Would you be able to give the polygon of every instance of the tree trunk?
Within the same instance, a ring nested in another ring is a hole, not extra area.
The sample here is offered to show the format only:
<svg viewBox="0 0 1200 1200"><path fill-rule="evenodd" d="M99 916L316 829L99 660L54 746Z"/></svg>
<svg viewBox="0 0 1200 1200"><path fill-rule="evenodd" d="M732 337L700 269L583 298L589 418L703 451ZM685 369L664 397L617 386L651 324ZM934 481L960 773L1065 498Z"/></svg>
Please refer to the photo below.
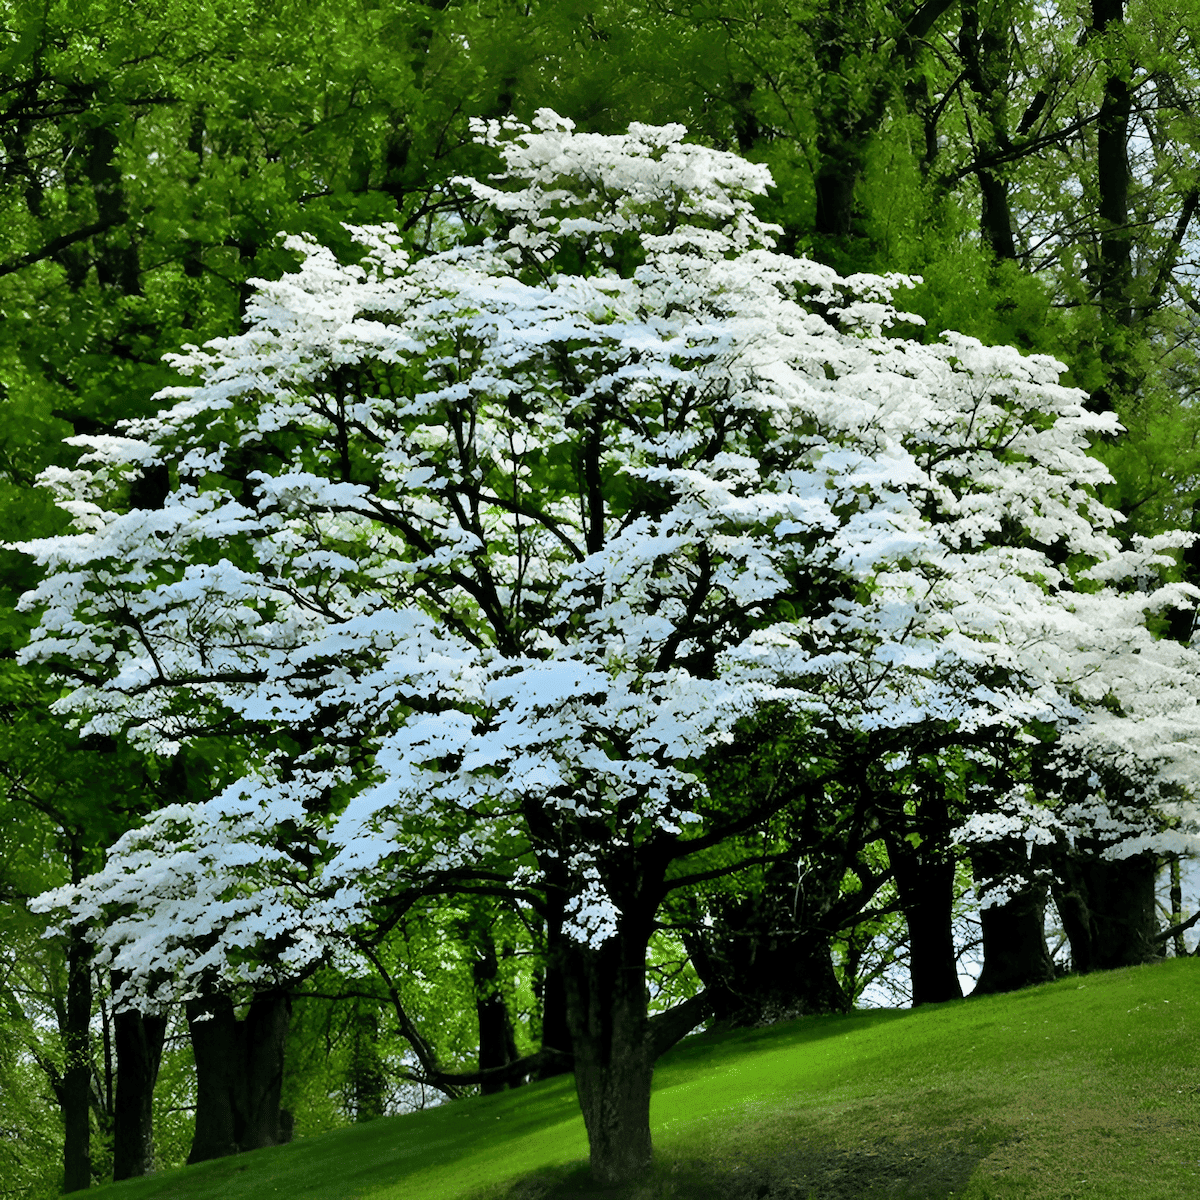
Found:
<svg viewBox="0 0 1200 1200"><path fill-rule="evenodd" d="M159 1069L167 1022L166 1016L144 1015L135 1010L116 1011L113 1019L116 1056L116 1088L114 1112L113 1181L154 1173L153 1133L153 1095Z"/></svg>
<svg viewBox="0 0 1200 1200"><path fill-rule="evenodd" d="M562 902L549 906L546 924L545 972L541 982L541 1050L544 1057L535 1077L540 1080L570 1072L573 1068L573 1055L571 1037L567 1016L567 1002L563 958L565 947L562 931L563 921Z"/></svg>
<svg viewBox="0 0 1200 1200"><path fill-rule="evenodd" d="M1179 925L1183 920L1181 868L1179 855L1174 855L1170 857L1169 866L1171 913L1171 925ZM1175 957L1183 957L1187 955L1184 933L1180 932L1174 935L1173 944Z"/></svg>
<svg viewBox="0 0 1200 1200"><path fill-rule="evenodd" d="M75 926L70 930L67 951L67 975L66 1020L63 1032L65 1066L60 1092L64 1124L64 1193L89 1188L91 1181L90 1136L90 1093L92 1070L89 1028L92 1008L91 947L84 938L82 926Z"/></svg>
<svg viewBox="0 0 1200 1200"><path fill-rule="evenodd" d="M962 998L952 928L954 893L955 863L947 849L934 840L924 840L918 848L894 832L887 832L885 839L909 934L909 959L913 1006Z"/></svg>
<svg viewBox="0 0 1200 1200"><path fill-rule="evenodd" d="M816 930L773 930L737 923L737 913L730 913L722 922L719 931L684 934L685 947L712 1003L712 1014L720 1025L736 1028L761 1026L794 1017L849 1011L850 1004L834 972L828 936Z"/></svg>
<svg viewBox="0 0 1200 1200"><path fill-rule="evenodd" d="M472 965L479 1034L479 1068L481 1072L493 1068L502 1067L518 1059L513 1028L505 1000L499 986L499 965L494 940L485 928L476 937L476 957ZM501 1091L508 1085L502 1080L490 1080L480 1085L481 1094L490 1094Z"/></svg>
<svg viewBox="0 0 1200 1200"><path fill-rule="evenodd" d="M1013 220L1009 199L1007 181L993 172L981 170L976 175L981 191L981 230L994 257L998 261L1015 260L1017 256L1013 233Z"/></svg>
<svg viewBox="0 0 1200 1200"><path fill-rule="evenodd" d="M981 919L984 959L983 969L971 994L977 996L1007 992L1051 981L1056 977L1044 933L1046 886L1024 881L1022 874L1029 864L1024 846L1005 843L993 843L972 852L971 861L976 881L981 884L989 880L1013 880L1019 890L1006 902L981 909Z"/></svg>
<svg viewBox="0 0 1200 1200"><path fill-rule="evenodd" d="M1157 927L1154 893L1157 865L1153 855L1139 855L1115 862L1069 853L1060 860L1052 893L1071 946L1072 967L1081 973L1154 962L1161 958L1154 936Z"/></svg>
<svg viewBox="0 0 1200 1200"><path fill-rule="evenodd" d="M652 1154L649 1120L651 1082L656 1054L648 1020L645 962L650 926L631 931L626 921L620 933L595 947L572 944L564 947L567 1014L574 1052L576 1087L589 1141L591 1173L597 1184L627 1186L650 1169Z"/></svg>
<svg viewBox="0 0 1200 1200"><path fill-rule="evenodd" d="M958 47L966 78L975 96L979 111L977 156L985 160L995 158L1000 150L1010 145L1006 110L1011 70L1011 52L1006 15L991 7L981 15L977 0L962 0ZM981 195L981 234L997 260L1014 260L1016 255L1007 181L1000 172L981 166L975 172Z"/></svg>
<svg viewBox="0 0 1200 1200"><path fill-rule="evenodd" d="M837 898L844 870L840 858L812 862L798 878L793 867L770 869L760 890L741 898L716 901L712 925L696 928L684 934L685 947L710 999L712 1014L720 1024L735 1027L755 1027L799 1016L849 1011L850 1003L834 972L825 918Z"/></svg>
<svg viewBox="0 0 1200 1200"><path fill-rule="evenodd" d="M284 992L270 992L256 995L244 1020L236 1020L231 998L219 994L187 1002L187 1016L196 1065L197 1101L195 1136L188 1160L189 1164L288 1141L280 1109L284 1048L290 1015L290 1000Z"/></svg>
<svg viewBox="0 0 1200 1200"><path fill-rule="evenodd" d="M1104 64L1105 74L1097 124L1096 163L1099 227L1099 259L1092 272L1101 311L1104 342L1100 348L1107 375L1106 383L1092 392L1089 406L1098 411L1112 411L1122 407L1118 402L1135 393L1137 382L1126 335L1120 332L1132 326L1134 320L1132 242L1129 224L1129 194L1131 175L1128 158L1128 130L1134 101L1127 68L1111 60ZM1117 34L1124 19L1124 0L1091 0L1092 28L1096 34Z"/></svg>
<svg viewBox="0 0 1200 1200"><path fill-rule="evenodd" d="M1046 887L1031 887L1022 890L1008 902L983 909L980 914L984 957L984 966L971 995L978 996L1007 992L1052 981L1055 977L1053 962L1044 937Z"/></svg>
<svg viewBox="0 0 1200 1200"><path fill-rule="evenodd" d="M1128 227L1128 198L1131 175L1128 160L1128 128L1134 102L1126 70L1110 64L1105 80L1097 125L1097 184L1099 196L1098 210L1101 221L1099 284L1101 301L1107 313L1118 325L1129 326L1132 320L1132 272L1131 233ZM1124 0L1092 0L1092 26L1097 34L1115 33L1123 23Z"/></svg>

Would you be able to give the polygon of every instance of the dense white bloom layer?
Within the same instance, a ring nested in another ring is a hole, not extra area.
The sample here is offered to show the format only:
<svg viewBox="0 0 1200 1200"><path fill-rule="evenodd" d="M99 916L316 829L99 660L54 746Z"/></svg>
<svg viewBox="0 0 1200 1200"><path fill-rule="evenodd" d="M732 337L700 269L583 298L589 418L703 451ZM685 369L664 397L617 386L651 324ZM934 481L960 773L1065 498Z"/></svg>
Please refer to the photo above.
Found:
<svg viewBox="0 0 1200 1200"><path fill-rule="evenodd" d="M25 657L60 664L73 686L58 707L91 731L120 731L160 750L198 732L305 730L318 749L264 763L204 807L168 809L114 846L104 873L44 901L105 918L104 951L142 990L161 996L210 972L250 976L267 969L247 951L268 945L286 970L317 954L376 899L431 878L511 862L558 860L571 886L570 932L595 942L619 919L622 848L697 824L705 757L766 705L785 706L814 728L1007 727L1065 721L1084 752L1125 746L1189 788L1196 777L1198 671L1191 651L1155 640L1145 616L1193 599L1187 588L1144 586L1172 564L1173 537L1122 548L1093 489L1107 477L1087 443L1116 426L1057 383L1062 364L950 333L926 342L892 333L918 321L891 304L903 277L841 279L826 266L777 254L750 201L771 183L765 168L685 141L683 128L634 126L622 137L584 135L546 111L533 127L480 127L505 158L506 173L488 182L456 180L474 228L441 251L412 256L391 227L354 230L364 258L347 265L307 238L288 242L304 261L294 275L258 284L245 331L174 360L196 383L164 391L165 409L114 438L83 438L79 468L46 473L76 532L24 546L47 570L24 604L42 615ZM173 487L160 510L128 510L127 480L165 464ZM302 860L272 830L309 830Z"/></svg>

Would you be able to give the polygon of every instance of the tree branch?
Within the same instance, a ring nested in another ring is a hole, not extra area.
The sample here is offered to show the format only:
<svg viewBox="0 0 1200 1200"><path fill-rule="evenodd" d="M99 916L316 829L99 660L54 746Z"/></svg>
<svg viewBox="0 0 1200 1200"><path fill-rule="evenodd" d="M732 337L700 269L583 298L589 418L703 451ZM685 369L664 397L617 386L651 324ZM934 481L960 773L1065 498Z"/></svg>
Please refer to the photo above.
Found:
<svg viewBox="0 0 1200 1200"><path fill-rule="evenodd" d="M71 245L105 231L128 220L128 214L123 212L53 239L37 250L31 251L7 264L0 264L0 276L11 274L52 256Z"/></svg>
<svg viewBox="0 0 1200 1200"><path fill-rule="evenodd" d="M652 1059L657 1059L691 1031L712 1013L712 1003L706 990L673 1007L665 1012L653 1015L648 1022Z"/></svg>
<svg viewBox="0 0 1200 1200"><path fill-rule="evenodd" d="M1200 911L1186 920L1152 936L1150 941L1155 944L1166 941L1186 931L1200 921Z"/></svg>

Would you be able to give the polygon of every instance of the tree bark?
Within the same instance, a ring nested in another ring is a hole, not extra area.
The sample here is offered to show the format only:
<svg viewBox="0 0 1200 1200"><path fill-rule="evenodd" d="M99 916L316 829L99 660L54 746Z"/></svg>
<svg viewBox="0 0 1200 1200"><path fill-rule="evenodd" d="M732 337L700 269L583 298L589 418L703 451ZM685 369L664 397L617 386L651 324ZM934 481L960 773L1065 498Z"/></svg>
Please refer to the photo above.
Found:
<svg viewBox="0 0 1200 1200"><path fill-rule="evenodd" d="M1171 921L1173 926L1182 923L1183 919L1182 910L1182 886L1180 860L1179 855L1174 855L1170 858L1169 867L1171 911ZM1183 931L1174 934L1173 945L1175 957L1183 957L1187 954Z"/></svg>
<svg viewBox="0 0 1200 1200"><path fill-rule="evenodd" d="M563 958L565 947L562 930L564 918L560 892L549 895L546 919L545 970L541 983L541 1005L542 1009L540 1065L535 1076L539 1081L569 1072L573 1069L573 1051L567 1015L567 1001Z"/></svg>
<svg viewBox="0 0 1200 1200"><path fill-rule="evenodd" d="M971 853L971 864L977 883L1003 879L1015 881L1017 890L1009 901L981 909L981 919L984 961L983 968L971 995L978 996L1007 992L1034 985L1053 981L1056 972L1043 934L1047 887L1024 880L1022 873L1028 869L1029 859L1024 844L996 842L975 850Z"/></svg>
<svg viewBox="0 0 1200 1200"><path fill-rule="evenodd" d="M1130 328L1134 320L1132 244L1128 210L1131 175L1128 158L1128 133L1133 101L1128 71L1110 59L1106 67L1097 126L1096 184L1098 193L1099 257L1093 272L1104 330L1101 358L1107 371L1106 383L1092 392L1089 406L1098 411L1113 411L1119 407L1117 401L1131 396L1137 385L1126 339L1119 331ZM1099 35L1116 33L1124 19L1124 0L1092 0L1092 32Z"/></svg>
<svg viewBox="0 0 1200 1200"><path fill-rule="evenodd" d="M952 928L954 893L955 862L947 847L930 838L917 847L894 831L887 831L885 841L909 934L909 960L913 1007L963 997L958 975Z"/></svg>
<svg viewBox="0 0 1200 1200"><path fill-rule="evenodd" d="M1072 967L1081 973L1154 962L1160 959L1157 940L1154 889L1158 866L1153 855L1140 855L1112 862L1082 854L1064 854L1059 861L1052 893L1071 946Z"/></svg>
<svg viewBox="0 0 1200 1200"><path fill-rule="evenodd" d="M1023 888L1007 902L982 909L980 913L984 959L983 969L970 995L975 996L1003 993L1053 981L1055 977L1054 964L1043 934L1047 887L1034 885Z"/></svg>
<svg viewBox="0 0 1200 1200"><path fill-rule="evenodd" d="M980 158L988 159L1010 146L1006 115L1011 53L1006 25L996 20L997 12L994 8L980 16L978 0L963 0L958 44L966 78L978 104L980 126L977 152ZM992 169L980 168L975 172L981 195L981 234L997 260L1014 260L1016 256L1008 184L1002 174Z"/></svg>
<svg viewBox="0 0 1200 1200"><path fill-rule="evenodd" d="M268 992L254 996L245 1019L236 1020L232 999L221 994L187 1002L187 1016L196 1065L197 1089L196 1125L189 1164L288 1141L280 1108L284 1048L290 1015L290 1000L284 992Z"/></svg>
<svg viewBox="0 0 1200 1200"><path fill-rule="evenodd" d="M153 1095L159 1069L167 1022L166 1016L144 1015L135 1010L116 1011L113 1019L116 1056L116 1089L114 1109L113 1181L152 1174L154 1169L153 1130Z"/></svg>
<svg viewBox="0 0 1200 1200"><path fill-rule="evenodd" d="M349 1083L355 1123L369 1121L384 1115L386 1080L377 1048L379 1033L378 1013L375 1008L356 1001L352 1019L353 1025L351 1067Z"/></svg>
<svg viewBox="0 0 1200 1200"><path fill-rule="evenodd" d="M64 1193L87 1189L91 1182L90 1129L90 1094L92 1070L89 1026L92 1007L91 946L84 938L82 926L74 926L70 931L67 950L67 975L66 1020L63 1032L65 1067L59 1096L64 1120Z"/></svg>
<svg viewBox="0 0 1200 1200"><path fill-rule="evenodd" d="M64 1193L86 1189L91 1185L90 1100L92 1070L90 1033L93 993L91 970L92 947L85 937L85 924L70 927L67 944L67 999L59 1018L64 1051L64 1069L61 1081L55 1088L64 1120ZM78 885L86 874L87 858L81 828L65 829L72 882Z"/></svg>
<svg viewBox="0 0 1200 1200"><path fill-rule="evenodd" d="M483 929L476 936L476 958L472 965L479 1035L479 1068L482 1072L505 1066L519 1059L509 1012L499 985L499 963L494 942L488 930ZM492 1079L480 1084L481 1094L490 1094L501 1091L507 1086L503 1080Z"/></svg>
<svg viewBox="0 0 1200 1200"><path fill-rule="evenodd" d="M623 922L623 928L613 937L595 947L576 944L564 947L567 970L565 974L568 1020L574 1051L576 1088L589 1140L591 1174L601 1185L627 1185L639 1179L651 1166L652 1153L649 1111L655 1049L648 1018L645 961L650 927L629 929L630 922Z"/></svg>
<svg viewBox="0 0 1200 1200"><path fill-rule="evenodd" d="M1097 127L1097 181L1099 196L1098 212L1101 219L1099 280L1101 301L1106 311L1119 325L1128 326L1132 323L1132 261L1128 211L1130 172L1128 160L1128 130L1132 109L1132 92L1126 71L1110 63L1104 82ZM1098 34L1114 32L1123 24L1123 0L1092 0L1092 28Z"/></svg>
<svg viewBox="0 0 1200 1200"><path fill-rule="evenodd" d="M817 10L820 14L810 41L818 85L815 98L817 167L813 178L816 204L814 232L844 251L863 231L856 229L855 193L865 168L870 141L886 116L889 100L900 90L904 76L896 70L897 63L910 66L932 27L950 7L950 0L930 0L918 5L895 35L894 46L879 54L878 29L864 0L831 0Z"/></svg>
<svg viewBox="0 0 1200 1200"><path fill-rule="evenodd" d="M712 925L691 930L683 934L685 947L710 999L712 1014L720 1024L735 1027L755 1027L799 1016L849 1011L850 1003L835 975L830 950L830 935L824 919L836 901L844 869L840 860L817 861L798 879L793 866L768 870L761 889L742 898L718 903Z"/></svg>

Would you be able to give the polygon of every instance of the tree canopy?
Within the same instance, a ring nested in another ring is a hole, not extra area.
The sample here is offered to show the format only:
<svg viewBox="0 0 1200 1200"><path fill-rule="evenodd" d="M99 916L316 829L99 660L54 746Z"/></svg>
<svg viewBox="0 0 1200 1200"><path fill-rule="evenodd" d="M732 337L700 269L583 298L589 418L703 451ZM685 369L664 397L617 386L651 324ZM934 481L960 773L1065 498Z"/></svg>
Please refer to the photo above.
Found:
<svg viewBox="0 0 1200 1200"><path fill-rule="evenodd" d="M776 232L752 212L770 173L732 154L684 141L684 127L631 125L626 135L583 134L548 109L534 123L478 122L475 136L503 161L499 175L452 180L425 249L406 248L394 225L350 229L359 251L344 261L309 237L288 240L301 269L255 286L247 331L173 358L200 383L159 393L169 406L112 434L79 436L80 466L47 473L74 531L23 545L46 570L23 603L41 616L25 654L74 682L57 710L161 754L190 739L234 738L248 748L244 773L208 804L167 806L114 845L103 873L43 900L101 920L92 934L138 1004L196 995L225 981L294 979L371 928L426 894L502 894L559 920L576 1075L598 1178L627 1180L649 1161L649 1079L655 1057L704 1015L704 997L650 1019L645 996L646 946L670 892L745 868L738 858L706 869L704 854L846 777L864 756L897 770L920 748L967 747L1053 728L1059 751L1085 763L1156 767L1139 794L1192 827L1166 786L1191 781L1199 711L1194 651L1154 634L1158 613L1194 603L1195 589L1166 581L1185 533L1122 542L1095 491L1108 476L1087 445L1117 425L1057 381L1063 364L952 333L935 342L911 337L922 321L892 304L906 277L848 276L772 249ZM138 480L165 469L169 484L153 508L135 503ZM1137 848L1184 836L1150 824Z"/></svg>

